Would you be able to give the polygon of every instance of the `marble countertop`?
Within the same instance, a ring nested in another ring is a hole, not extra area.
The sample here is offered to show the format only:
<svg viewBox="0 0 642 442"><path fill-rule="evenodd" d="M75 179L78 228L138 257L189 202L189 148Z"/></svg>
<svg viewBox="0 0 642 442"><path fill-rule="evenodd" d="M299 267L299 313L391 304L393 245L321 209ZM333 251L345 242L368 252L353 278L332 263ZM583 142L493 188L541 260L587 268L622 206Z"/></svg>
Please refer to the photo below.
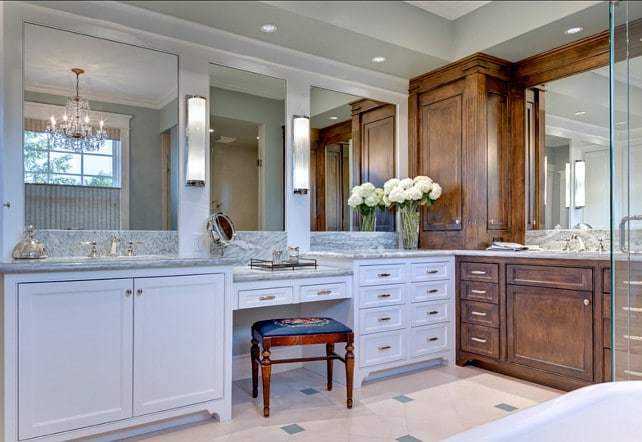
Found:
<svg viewBox="0 0 642 442"><path fill-rule="evenodd" d="M28 260L22 259L4 263L0 263L0 273L18 273L52 271L110 270L124 269L143 268L175 267L229 265L235 265L239 263L239 259L220 257L184 257L177 255L138 255L140 256L99 257L95 258L83 257L65 257Z"/></svg>
<svg viewBox="0 0 642 442"><path fill-rule="evenodd" d="M301 256L323 259L375 259L398 258L414 258L448 256L469 256L531 258L572 259L583 260L610 260L610 252L598 252L588 251L584 252L572 251L567 252L542 249L537 249L518 251L472 250L434 250L422 249L414 250L392 249L378 249L374 250L338 251L311 251L301 252Z"/></svg>
<svg viewBox="0 0 642 442"><path fill-rule="evenodd" d="M353 274L353 269L318 265L316 268L312 267L306 267L291 269L277 269L273 270L256 268L252 268L249 265L245 266L235 266L233 269L233 282L273 280L322 277L343 276L349 276Z"/></svg>

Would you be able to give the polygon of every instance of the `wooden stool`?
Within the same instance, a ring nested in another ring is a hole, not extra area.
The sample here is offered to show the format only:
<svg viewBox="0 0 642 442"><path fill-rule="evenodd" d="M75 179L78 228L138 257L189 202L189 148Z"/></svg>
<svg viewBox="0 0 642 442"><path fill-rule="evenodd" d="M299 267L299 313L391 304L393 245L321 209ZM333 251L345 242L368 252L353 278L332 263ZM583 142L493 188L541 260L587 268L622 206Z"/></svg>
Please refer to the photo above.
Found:
<svg viewBox="0 0 642 442"><path fill-rule="evenodd" d="M264 417L269 417L269 401L271 368L272 364L323 360L327 361L327 389L332 391L333 360L337 359L344 362L346 371L347 408L352 408L353 401L352 397L354 362L353 345L354 335L351 329L338 321L328 318L306 317L304 318L295 318L273 319L255 322L251 328L252 338L251 342L252 380L252 395L255 399L258 395L258 366L261 365L263 388ZM276 346L305 345L311 344L326 344L326 356L270 360L271 347ZM345 359L334 352L334 343L345 342L346 348ZM259 352L259 343L261 343L263 350Z"/></svg>

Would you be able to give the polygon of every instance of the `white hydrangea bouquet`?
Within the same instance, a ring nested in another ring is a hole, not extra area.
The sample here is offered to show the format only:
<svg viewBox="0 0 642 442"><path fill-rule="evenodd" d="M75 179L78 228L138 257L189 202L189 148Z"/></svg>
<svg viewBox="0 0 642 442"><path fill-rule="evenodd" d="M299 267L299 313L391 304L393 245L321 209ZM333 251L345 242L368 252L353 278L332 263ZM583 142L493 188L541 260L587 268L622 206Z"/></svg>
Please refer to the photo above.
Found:
<svg viewBox="0 0 642 442"><path fill-rule="evenodd" d="M442 190L441 186L429 177L425 176L418 176L412 179L408 178L401 179L393 178L389 180L384 184L383 195L383 201L386 208L400 208L402 241L404 249L415 249L418 247L419 225L420 216L419 211L419 206L428 206L436 204L436 200L441 196Z"/></svg>
<svg viewBox="0 0 642 442"><path fill-rule="evenodd" d="M383 196L383 200L386 207L398 207L407 211L417 211L420 206L424 205L428 206L436 204L436 200L441 196L442 190L441 186L429 177L425 176L418 176L412 179L408 178L401 179L393 178L384 183Z"/></svg>
<svg viewBox="0 0 642 442"><path fill-rule="evenodd" d="M360 231L375 231L375 212L377 208L384 210L385 208L383 197L384 193L383 189L375 187L372 183L367 182L353 187L348 201L348 205L360 213L361 219Z"/></svg>

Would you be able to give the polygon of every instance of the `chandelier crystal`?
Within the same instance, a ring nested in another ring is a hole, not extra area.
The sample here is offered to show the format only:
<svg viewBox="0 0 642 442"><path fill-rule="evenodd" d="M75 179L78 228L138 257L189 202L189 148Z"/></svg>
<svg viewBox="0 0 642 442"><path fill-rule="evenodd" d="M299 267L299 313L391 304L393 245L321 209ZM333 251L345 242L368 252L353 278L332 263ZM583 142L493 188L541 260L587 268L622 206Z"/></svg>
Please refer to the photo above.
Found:
<svg viewBox="0 0 642 442"><path fill-rule="evenodd" d="M62 150L68 150L76 152L98 151L103 146L106 136L106 132L103 127L104 123L101 119L99 128L94 131L90 123L90 109L88 99L79 96L79 76L84 73L84 69L74 68L70 70L76 75L76 83L75 96L67 97L66 108L66 112L62 117L62 121L58 123L53 115L46 128L46 132L49 136L50 141L55 149Z"/></svg>

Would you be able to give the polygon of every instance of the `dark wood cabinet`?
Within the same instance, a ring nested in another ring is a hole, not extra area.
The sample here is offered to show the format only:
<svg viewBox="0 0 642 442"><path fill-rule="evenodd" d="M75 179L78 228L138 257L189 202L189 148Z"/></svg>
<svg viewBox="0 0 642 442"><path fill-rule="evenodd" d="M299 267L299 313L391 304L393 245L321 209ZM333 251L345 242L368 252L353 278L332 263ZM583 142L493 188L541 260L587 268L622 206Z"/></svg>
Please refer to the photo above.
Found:
<svg viewBox="0 0 642 442"><path fill-rule="evenodd" d="M608 379L605 360L608 356L606 297L602 294L607 285L608 260L580 261L569 259L523 258L457 255L457 323L457 365L473 364L491 370L564 390L569 390Z"/></svg>
<svg viewBox="0 0 642 442"><path fill-rule="evenodd" d="M486 248L493 240L514 241L523 240L523 228L517 227L524 221L523 172L512 166L516 156L523 164L521 152L513 152L511 141L511 63L482 54L476 54L460 61L411 80L409 102L409 161L411 175L428 175L442 185L443 193L437 204L423 210L420 234L420 248L464 248L471 249Z"/></svg>
<svg viewBox="0 0 642 442"><path fill-rule="evenodd" d="M589 382L593 382L593 317L592 306L593 292L587 291L554 289L545 287L512 285L508 284L506 293L507 311L506 325L507 329L507 361L565 376L579 379Z"/></svg>

